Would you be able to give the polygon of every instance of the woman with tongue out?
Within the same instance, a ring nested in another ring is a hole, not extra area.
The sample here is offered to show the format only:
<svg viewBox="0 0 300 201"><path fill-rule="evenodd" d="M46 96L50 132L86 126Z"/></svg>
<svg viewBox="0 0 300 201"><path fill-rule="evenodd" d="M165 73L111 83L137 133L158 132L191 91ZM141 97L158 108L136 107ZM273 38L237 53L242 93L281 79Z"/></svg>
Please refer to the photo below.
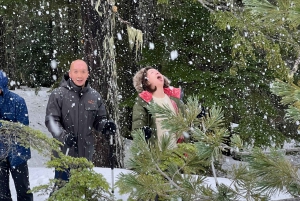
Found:
<svg viewBox="0 0 300 201"><path fill-rule="evenodd" d="M155 103L161 106L166 106L170 108L176 114L179 110L183 110L183 105L180 99L181 92L180 88L175 88L170 86L170 81L157 70L151 67L147 67L139 70L135 75L133 79L133 84L135 88L139 94L133 107L132 122L132 130L139 129L143 129L145 136L145 138L150 140L151 143L157 140L160 142L163 135L174 135L172 139L172 146L175 147L177 143L183 141L183 137L178 138L172 133L168 133L168 130L162 128L162 122L163 118L150 117L151 115L146 107L151 103Z"/></svg>

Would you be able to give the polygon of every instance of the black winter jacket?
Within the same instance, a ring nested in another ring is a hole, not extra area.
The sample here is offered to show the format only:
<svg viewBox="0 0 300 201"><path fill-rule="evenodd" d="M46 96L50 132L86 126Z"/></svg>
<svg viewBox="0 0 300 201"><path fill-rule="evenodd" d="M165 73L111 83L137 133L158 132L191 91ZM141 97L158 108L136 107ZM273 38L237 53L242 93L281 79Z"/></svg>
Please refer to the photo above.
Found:
<svg viewBox="0 0 300 201"><path fill-rule="evenodd" d="M76 157L84 157L91 161L94 151L94 137L91 132L93 128L101 132L107 119L106 109L101 96L97 91L90 87L87 81L84 87L79 87L74 84L69 77L65 75L65 76L59 87L54 90L50 95L46 111L45 123L49 131L54 137L63 143L65 138L66 134L71 133L77 138L77 145L70 148L68 155ZM62 147L62 152L66 154L67 147L66 145Z"/></svg>

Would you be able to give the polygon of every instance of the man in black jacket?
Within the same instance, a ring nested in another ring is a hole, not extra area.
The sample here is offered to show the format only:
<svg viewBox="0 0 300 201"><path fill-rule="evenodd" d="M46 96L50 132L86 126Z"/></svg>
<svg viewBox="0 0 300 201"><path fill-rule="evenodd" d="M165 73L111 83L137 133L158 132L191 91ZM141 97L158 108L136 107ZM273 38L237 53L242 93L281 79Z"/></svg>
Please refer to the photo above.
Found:
<svg viewBox="0 0 300 201"><path fill-rule="evenodd" d="M52 92L49 98L46 111L45 123L48 129L54 137L64 144L64 145L61 149L63 153L75 157L84 157L91 161L94 153L94 137L92 134L92 128L103 133L112 132L116 132L116 127L113 121L108 121L105 105L101 96L97 91L90 87L87 80L89 73L87 64L82 60L76 60L71 63L69 73L65 75L59 87ZM69 176L67 171L63 172L55 171L55 178L58 179L68 180Z"/></svg>

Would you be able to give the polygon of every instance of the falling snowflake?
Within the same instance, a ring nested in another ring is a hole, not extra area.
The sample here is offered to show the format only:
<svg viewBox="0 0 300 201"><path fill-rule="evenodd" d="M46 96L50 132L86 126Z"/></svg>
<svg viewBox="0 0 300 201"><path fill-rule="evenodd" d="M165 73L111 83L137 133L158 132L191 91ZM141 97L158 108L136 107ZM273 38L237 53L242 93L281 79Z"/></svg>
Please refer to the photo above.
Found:
<svg viewBox="0 0 300 201"><path fill-rule="evenodd" d="M179 51L175 50L171 52L170 57L171 55L171 60L175 60L178 56L178 52Z"/></svg>

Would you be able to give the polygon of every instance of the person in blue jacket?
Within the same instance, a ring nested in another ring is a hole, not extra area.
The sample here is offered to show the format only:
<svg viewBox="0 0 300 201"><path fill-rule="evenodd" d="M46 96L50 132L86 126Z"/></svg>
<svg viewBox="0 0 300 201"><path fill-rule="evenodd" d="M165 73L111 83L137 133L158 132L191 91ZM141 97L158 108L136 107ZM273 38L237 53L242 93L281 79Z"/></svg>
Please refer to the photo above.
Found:
<svg viewBox="0 0 300 201"><path fill-rule="evenodd" d="M9 186L9 174L11 173L15 186L17 194L17 201L33 201L33 194L28 192L30 189L29 177L27 161L31 158L30 148L26 148L17 143L16 136L9 140L0 133L0 201L12 201L11 194ZM0 70L0 120L2 120L21 123L25 125L29 125L29 120L27 107L24 99L18 95L12 92L8 88L8 78L4 72Z"/></svg>

